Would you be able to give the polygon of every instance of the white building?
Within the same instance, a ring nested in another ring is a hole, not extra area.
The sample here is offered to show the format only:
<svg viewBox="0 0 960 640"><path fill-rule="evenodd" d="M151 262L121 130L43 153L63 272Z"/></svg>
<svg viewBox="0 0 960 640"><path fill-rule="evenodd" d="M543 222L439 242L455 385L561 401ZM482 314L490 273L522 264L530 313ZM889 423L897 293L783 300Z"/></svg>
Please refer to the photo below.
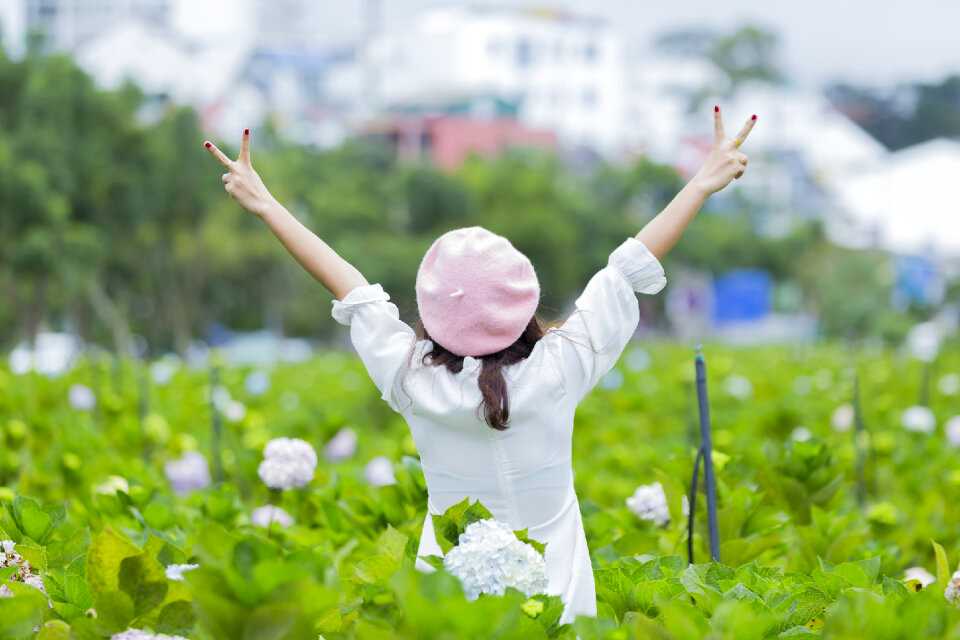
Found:
<svg viewBox="0 0 960 640"><path fill-rule="evenodd" d="M835 220L829 229L835 241L855 247L879 247L893 252L943 258L955 264L960 260L960 194L955 183L960 177L960 142L941 138L915 145L890 154L848 176L834 185L834 192L848 217Z"/></svg>
<svg viewBox="0 0 960 640"><path fill-rule="evenodd" d="M172 14L175 0L4 0L13 4L20 5L25 14L27 30L42 30L45 36L45 49L53 51L72 51L118 22L126 19L135 18L154 24L167 24Z"/></svg>
<svg viewBox="0 0 960 640"><path fill-rule="evenodd" d="M617 152L622 145L623 109L623 85L621 39L615 30L603 21L573 15L560 11L477 6L453 6L427 11L405 29L384 34L369 43L358 61L333 72L328 87L334 99L374 107L447 96L482 94L520 100L519 120L529 127L556 131L562 144L573 146L587 145L607 154ZM374 105L364 97L373 92Z"/></svg>

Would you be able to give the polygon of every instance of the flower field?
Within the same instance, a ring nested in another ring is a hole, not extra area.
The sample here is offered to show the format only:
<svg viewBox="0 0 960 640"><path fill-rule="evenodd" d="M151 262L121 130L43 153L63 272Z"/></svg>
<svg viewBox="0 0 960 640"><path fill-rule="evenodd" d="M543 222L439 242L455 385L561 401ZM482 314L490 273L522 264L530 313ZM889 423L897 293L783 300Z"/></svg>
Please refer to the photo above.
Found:
<svg viewBox="0 0 960 640"><path fill-rule="evenodd" d="M600 616L560 626L560 597L534 594L544 581L527 576L523 590L507 586L501 595L479 595L484 581L459 582L456 571L479 571L480 527L466 535L468 513L451 521L446 549L460 536L454 559L430 574L413 567L427 500L424 480L405 423L384 404L356 356L340 351L267 371L221 367L189 368L170 358L151 363L89 360L59 378L0 370L0 538L3 542L0 638L84 639L178 637L202 640L333 638L765 638L960 638L960 440L960 356L950 344L929 368L899 351L832 346L735 349L707 346L722 563L709 563L704 499L695 500L694 564L688 564L686 502L698 438L693 352L687 345L630 345L618 364L579 407L574 437L575 482L593 561ZM533 563L537 551L497 530L511 554Z"/></svg>

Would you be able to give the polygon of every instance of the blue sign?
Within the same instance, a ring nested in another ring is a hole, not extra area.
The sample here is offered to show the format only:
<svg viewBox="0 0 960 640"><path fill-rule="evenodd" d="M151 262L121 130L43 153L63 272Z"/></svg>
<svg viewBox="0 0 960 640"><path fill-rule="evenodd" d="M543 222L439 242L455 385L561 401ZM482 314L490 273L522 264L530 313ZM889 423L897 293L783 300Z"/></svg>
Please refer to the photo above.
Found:
<svg viewBox="0 0 960 640"><path fill-rule="evenodd" d="M766 271L758 269L729 270L714 280L714 322L717 326L732 323L757 321L762 319L770 312L773 286L772 278Z"/></svg>

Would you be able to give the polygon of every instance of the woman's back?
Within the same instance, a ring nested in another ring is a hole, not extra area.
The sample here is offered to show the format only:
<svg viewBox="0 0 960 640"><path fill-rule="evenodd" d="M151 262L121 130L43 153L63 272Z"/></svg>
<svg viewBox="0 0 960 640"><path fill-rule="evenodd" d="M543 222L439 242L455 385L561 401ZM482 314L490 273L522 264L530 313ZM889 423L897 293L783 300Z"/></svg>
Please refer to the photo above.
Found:
<svg viewBox="0 0 960 640"><path fill-rule="evenodd" d="M576 302L576 309L561 327L548 330L525 359L503 368L510 409L508 429L492 429L479 414L481 359L467 356L459 373L423 361L434 345L428 340L417 340L412 329L400 320L398 311L378 284L359 287L334 304L333 316L351 327L351 339L384 400L406 419L421 459L428 490L428 505L417 556L444 555L434 536L432 516L465 499L480 500L495 518L518 530L527 528L529 537L547 544L545 556L549 593L561 595L566 606L560 622L570 622L576 614L596 615L595 593L590 558L574 487L571 457L574 413L577 405L615 363L638 326L639 314L635 292L656 293L666 284L661 264L642 243L630 237L610 255L609 263L592 278ZM417 567L429 572L430 566L420 560Z"/></svg>

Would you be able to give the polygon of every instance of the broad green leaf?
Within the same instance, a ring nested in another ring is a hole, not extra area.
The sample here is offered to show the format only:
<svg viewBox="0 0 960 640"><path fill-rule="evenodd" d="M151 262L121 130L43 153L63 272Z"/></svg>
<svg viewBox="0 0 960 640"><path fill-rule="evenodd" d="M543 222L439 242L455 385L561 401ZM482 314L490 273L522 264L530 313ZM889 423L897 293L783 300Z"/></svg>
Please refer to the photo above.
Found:
<svg viewBox="0 0 960 640"><path fill-rule="evenodd" d="M122 535L114 531L108 525L92 542L86 556L87 574L87 583L94 594L117 590L119 586L118 574L122 560L128 557L137 555L141 552L139 548Z"/></svg>
<svg viewBox="0 0 960 640"><path fill-rule="evenodd" d="M195 618L192 605L189 601L179 600L167 604L160 611L157 619L156 632L168 635L177 635L186 637L193 626Z"/></svg>
<svg viewBox="0 0 960 640"><path fill-rule="evenodd" d="M97 614L96 626L107 633L116 633L126 630L134 617L134 604L131 598L123 591L108 591L100 594L96 601L95 607Z"/></svg>

